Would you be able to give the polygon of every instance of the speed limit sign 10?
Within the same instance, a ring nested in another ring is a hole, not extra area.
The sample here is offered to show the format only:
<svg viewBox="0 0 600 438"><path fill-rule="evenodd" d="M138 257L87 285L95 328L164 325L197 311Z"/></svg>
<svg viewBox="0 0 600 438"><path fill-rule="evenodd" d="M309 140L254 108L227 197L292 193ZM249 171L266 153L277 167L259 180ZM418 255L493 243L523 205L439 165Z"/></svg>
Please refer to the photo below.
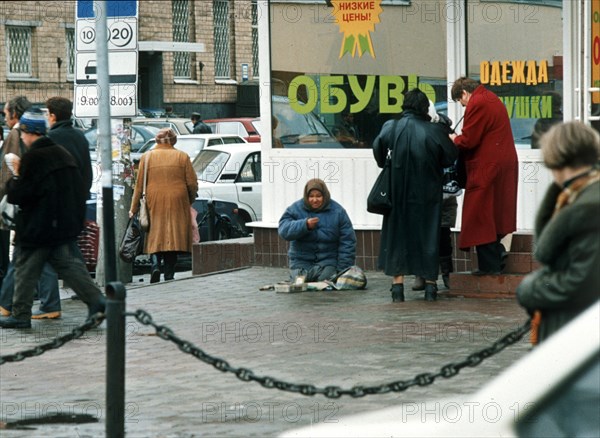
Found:
<svg viewBox="0 0 600 438"><path fill-rule="evenodd" d="M136 50L138 45L137 30L137 18L133 17L125 18L107 18L107 28L108 50ZM77 37L76 46L76 50L84 52L96 50L96 41L97 33L95 28L96 24L95 20L91 19L78 19L76 25L76 31Z"/></svg>

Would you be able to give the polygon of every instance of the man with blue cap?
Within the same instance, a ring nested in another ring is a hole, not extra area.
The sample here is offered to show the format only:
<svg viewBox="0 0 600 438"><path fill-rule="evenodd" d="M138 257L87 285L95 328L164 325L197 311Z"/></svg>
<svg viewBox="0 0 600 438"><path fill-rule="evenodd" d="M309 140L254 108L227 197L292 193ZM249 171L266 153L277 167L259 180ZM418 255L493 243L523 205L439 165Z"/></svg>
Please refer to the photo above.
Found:
<svg viewBox="0 0 600 438"><path fill-rule="evenodd" d="M7 183L8 201L21 207L17 219L15 243L19 248L15 261L15 288L11 316L0 318L0 328L30 328L34 288L45 262L49 262L58 274L67 282L88 308L88 318L105 311L105 298L90 276L76 241L77 237L83 228L87 195L76 160L66 149L53 142L46 134L46 122L44 114L39 110L33 109L24 113L20 120L21 138L27 150L20 161L16 160L12 163L15 177Z"/></svg>

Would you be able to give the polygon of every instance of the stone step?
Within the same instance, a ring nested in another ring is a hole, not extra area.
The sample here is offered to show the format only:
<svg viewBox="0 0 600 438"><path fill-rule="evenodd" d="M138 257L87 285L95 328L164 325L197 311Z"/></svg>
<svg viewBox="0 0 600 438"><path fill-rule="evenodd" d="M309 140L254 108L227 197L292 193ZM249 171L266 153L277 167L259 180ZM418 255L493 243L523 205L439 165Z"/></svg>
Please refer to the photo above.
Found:
<svg viewBox="0 0 600 438"><path fill-rule="evenodd" d="M479 276L472 275L470 272L456 272L450 274L450 282L451 288L443 295L451 297L480 298L503 298L514 299L516 289L526 274L524 273L515 273L495 275Z"/></svg>

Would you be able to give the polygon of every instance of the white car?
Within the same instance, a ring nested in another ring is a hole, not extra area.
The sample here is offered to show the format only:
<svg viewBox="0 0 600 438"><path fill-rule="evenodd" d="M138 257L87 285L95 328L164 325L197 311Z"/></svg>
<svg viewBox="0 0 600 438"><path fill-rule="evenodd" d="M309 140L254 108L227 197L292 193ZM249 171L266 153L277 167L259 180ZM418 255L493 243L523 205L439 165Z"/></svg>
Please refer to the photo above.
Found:
<svg viewBox="0 0 600 438"><path fill-rule="evenodd" d="M261 150L261 143L246 143L214 146L201 151L193 161L193 166L198 176L198 196L202 198L217 199L238 203L238 214L244 223L261 220L262 216Z"/></svg>
<svg viewBox="0 0 600 438"><path fill-rule="evenodd" d="M186 135L179 135L177 138L177 142L174 147L185 152L189 155L192 161L205 147L209 147L226 144L242 144L247 142L242 137L232 134L190 134ZM133 163L137 165L142 154L147 151L152 150L156 144L154 138L145 144L135 153L132 152L131 157Z"/></svg>
<svg viewBox="0 0 600 438"><path fill-rule="evenodd" d="M287 437L517 437L600 437L600 302L596 302L576 319L535 348L474 394L458 396L452 399L435 400L419 403L400 403L396 406L373 412L339 419L339 422L305 427L286 431L280 436Z"/></svg>

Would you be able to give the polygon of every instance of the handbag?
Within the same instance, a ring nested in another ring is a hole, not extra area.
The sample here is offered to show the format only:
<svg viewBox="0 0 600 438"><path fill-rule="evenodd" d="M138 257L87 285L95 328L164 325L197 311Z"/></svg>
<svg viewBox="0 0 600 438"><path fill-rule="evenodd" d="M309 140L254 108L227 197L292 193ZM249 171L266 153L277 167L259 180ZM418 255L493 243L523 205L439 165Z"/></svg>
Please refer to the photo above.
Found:
<svg viewBox="0 0 600 438"><path fill-rule="evenodd" d="M136 256L143 252L144 244L144 231L140 224L138 215L135 215L129 219L128 224L119 246L119 255L122 260L128 263L132 263L135 260Z"/></svg>
<svg viewBox="0 0 600 438"><path fill-rule="evenodd" d="M10 229L14 229L16 225L16 217L19 209L17 205L8 202L8 195L4 195L0 203L0 220L4 226Z"/></svg>
<svg viewBox="0 0 600 438"><path fill-rule="evenodd" d="M392 209L391 190L392 185L391 180L391 150L388 150L387 156L382 170L376 180L367 198L367 211L375 214L388 215Z"/></svg>
<svg viewBox="0 0 600 438"><path fill-rule="evenodd" d="M150 218L147 204L146 195L147 174L148 166L148 156L146 156L144 168L143 192L140 200L139 215L139 223L141 227L144 231L148 231L150 227Z"/></svg>

